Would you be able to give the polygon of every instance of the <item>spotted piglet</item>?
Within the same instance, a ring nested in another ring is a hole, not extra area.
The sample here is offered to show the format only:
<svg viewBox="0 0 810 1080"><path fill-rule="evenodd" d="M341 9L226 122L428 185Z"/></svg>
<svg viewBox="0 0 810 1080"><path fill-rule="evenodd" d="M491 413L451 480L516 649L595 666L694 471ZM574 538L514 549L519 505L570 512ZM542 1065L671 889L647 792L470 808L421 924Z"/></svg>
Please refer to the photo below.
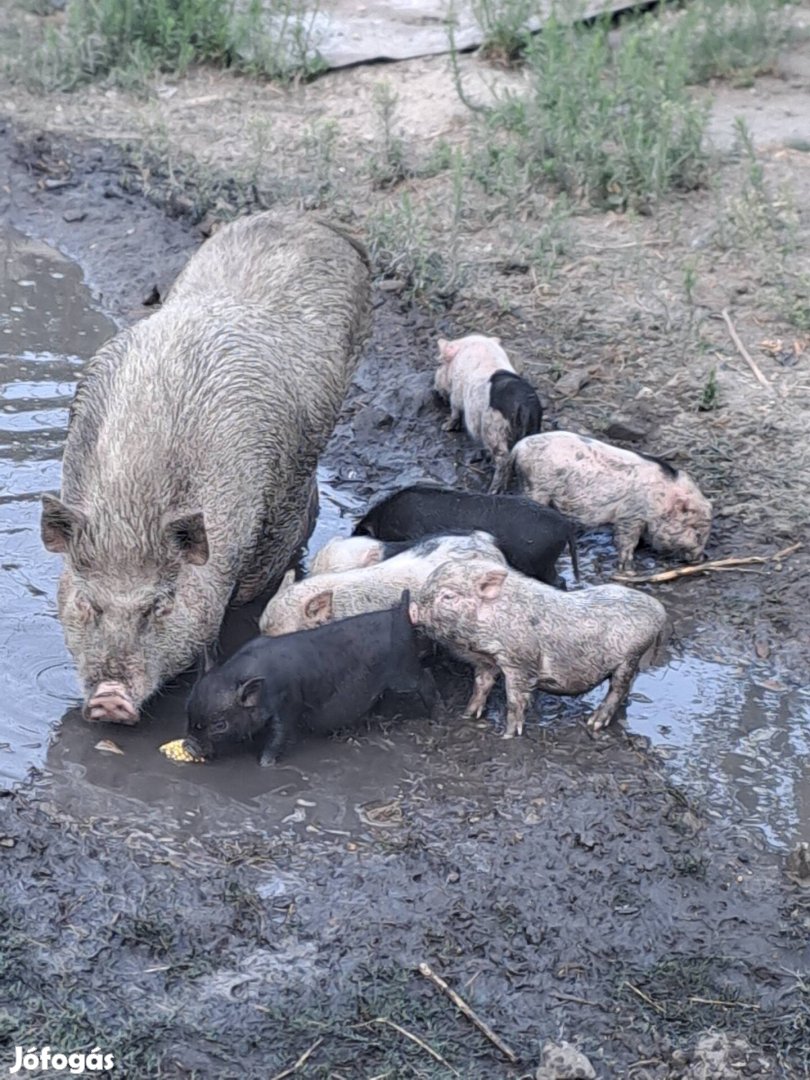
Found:
<svg viewBox="0 0 810 1080"><path fill-rule="evenodd" d="M450 402L451 413L444 430L460 430L462 419L470 437L482 443L493 458L495 471L490 490L498 490L508 462L509 451L520 438L541 431L542 407L535 389L515 371L498 338L474 334L451 341L440 339L438 343L440 362L434 381L435 391Z"/></svg>
<svg viewBox="0 0 810 1080"><path fill-rule="evenodd" d="M621 570L631 569L635 549L643 537L656 550L677 555L689 561L702 559L711 528L712 506L688 474L659 459L613 446L585 436L560 431L531 436L520 441L512 451L504 477L505 487L514 471L524 494L539 504L551 506L587 527L612 525Z"/></svg>

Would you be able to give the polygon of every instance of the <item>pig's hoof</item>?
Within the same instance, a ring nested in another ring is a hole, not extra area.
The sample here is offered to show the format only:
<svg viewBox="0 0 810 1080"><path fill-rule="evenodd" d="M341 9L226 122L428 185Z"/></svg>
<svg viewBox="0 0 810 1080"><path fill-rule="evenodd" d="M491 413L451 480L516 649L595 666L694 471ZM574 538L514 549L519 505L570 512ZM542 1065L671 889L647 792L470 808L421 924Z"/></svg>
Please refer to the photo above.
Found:
<svg viewBox="0 0 810 1080"><path fill-rule="evenodd" d="M260 756L259 763L261 767L271 767L276 765L278 761L278 756L271 754L264 753Z"/></svg>
<svg viewBox="0 0 810 1080"><path fill-rule="evenodd" d="M590 730L595 733L601 732L608 726L610 718L599 712L596 712L591 715L587 721L587 725Z"/></svg>
<svg viewBox="0 0 810 1080"><path fill-rule="evenodd" d="M518 732L506 730L500 737L505 740L515 738Z"/></svg>

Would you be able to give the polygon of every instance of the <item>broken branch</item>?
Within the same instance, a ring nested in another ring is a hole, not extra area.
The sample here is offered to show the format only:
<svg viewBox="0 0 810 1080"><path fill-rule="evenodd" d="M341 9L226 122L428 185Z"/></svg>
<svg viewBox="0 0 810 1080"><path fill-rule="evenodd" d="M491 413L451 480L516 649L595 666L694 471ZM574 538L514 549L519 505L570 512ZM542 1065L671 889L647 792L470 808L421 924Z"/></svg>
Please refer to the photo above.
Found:
<svg viewBox="0 0 810 1080"><path fill-rule="evenodd" d="M648 575L624 574L614 574L612 579L626 584L661 583L696 574L713 571L719 571L757 564L780 561L802 548L802 543L798 542L772 555L758 556L732 557L674 568Z"/></svg>
<svg viewBox="0 0 810 1080"><path fill-rule="evenodd" d="M732 340L738 352L747 363L755 376L762 386L767 389L772 389L770 384L763 374L759 367L753 359L740 338L729 315L727 309L723 309L721 314L725 322Z"/></svg>
<svg viewBox="0 0 810 1080"><path fill-rule="evenodd" d="M457 1008L513 1063L518 1061L517 1056L473 1010L456 992L451 989L443 979L434 972L427 963L423 962L418 965L419 972L446 994Z"/></svg>

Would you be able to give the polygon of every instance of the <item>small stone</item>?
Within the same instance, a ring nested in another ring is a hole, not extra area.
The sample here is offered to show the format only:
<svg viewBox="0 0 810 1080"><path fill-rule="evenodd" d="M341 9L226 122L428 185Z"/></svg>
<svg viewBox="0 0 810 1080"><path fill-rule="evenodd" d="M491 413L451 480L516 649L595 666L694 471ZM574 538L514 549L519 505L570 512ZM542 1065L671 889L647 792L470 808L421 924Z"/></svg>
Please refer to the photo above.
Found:
<svg viewBox="0 0 810 1080"><path fill-rule="evenodd" d="M786 871L791 880L805 887L810 887L810 844L800 841L789 855L786 861Z"/></svg>
<svg viewBox="0 0 810 1080"><path fill-rule="evenodd" d="M538 1068L535 1074L535 1080L595 1080L596 1076L595 1070L588 1058L571 1044L564 1041L556 1043L550 1041L545 1043L542 1050L542 1063Z"/></svg>
<svg viewBox="0 0 810 1080"><path fill-rule="evenodd" d="M86 211L81 209L75 208L77 209L69 209L63 212L63 218L65 221L70 223L83 221L86 217Z"/></svg>
<svg viewBox="0 0 810 1080"><path fill-rule="evenodd" d="M555 392L561 396L572 397L576 396L579 392L590 380L590 372L586 369L567 371L555 384Z"/></svg>
<svg viewBox="0 0 810 1080"><path fill-rule="evenodd" d="M645 439L650 429L650 425L636 418L616 417L604 430L604 434L608 439L613 440L632 442L639 442Z"/></svg>

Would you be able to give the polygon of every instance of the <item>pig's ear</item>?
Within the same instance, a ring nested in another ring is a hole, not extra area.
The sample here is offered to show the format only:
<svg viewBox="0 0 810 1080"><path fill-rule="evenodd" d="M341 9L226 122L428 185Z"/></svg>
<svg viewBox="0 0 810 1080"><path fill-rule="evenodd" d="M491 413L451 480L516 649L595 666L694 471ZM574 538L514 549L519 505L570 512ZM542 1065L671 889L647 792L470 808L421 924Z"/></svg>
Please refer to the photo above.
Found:
<svg viewBox="0 0 810 1080"><path fill-rule="evenodd" d="M364 554L360 563L360 568L365 568L379 564L382 560L383 551L381 545L370 549Z"/></svg>
<svg viewBox="0 0 810 1080"><path fill-rule="evenodd" d="M79 533L86 527L87 519L81 511L69 507L56 497L47 494L42 496L41 536L43 544L48 551L56 553L63 553L67 551L70 541L75 540Z"/></svg>
<svg viewBox="0 0 810 1080"><path fill-rule="evenodd" d="M306 603L304 611L307 619L314 620L321 622L329 621L332 617L333 605L333 594L332 590L325 590L310 598Z"/></svg>
<svg viewBox="0 0 810 1080"><path fill-rule="evenodd" d="M476 590L479 598L485 601L494 601L500 595L507 573L506 569L493 569L480 576L476 581Z"/></svg>
<svg viewBox="0 0 810 1080"><path fill-rule="evenodd" d="M199 674L202 675L207 673L215 667L216 663L216 645L205 645L200 656L199 665Z"/></svg>
<svg viewBox="0 0 810 1080"><path fill-rule="evenodd" d="M295 582L295 569L290 569L285 573L277 590L276 595L279 595L291 587Z"/></svg>
<svg viewBox="0 0 810 1080"><path fill-rule="evenodd" d="M246 708L253 708L259 705L261 696L261 692L264 681L263 677L256 677L241 684L238 689L237 694L239 705Z"/></svg>
<svg viewBox="0 0 810 1080"><path fill-rule="evenodd" d="M202 510L188 513L178 514L170 513L164 516L163 523L164 534L170 543L179 549L186 562L195 565L204 565L209 559L209 548Z"/></svg>
<svg viewBox="0 0 810 1080"><path fill-rule="evenodd" d="M459 345L455 342L440 338L438 344L440 359L445 363L449 363L457 354Z"/></svg>

